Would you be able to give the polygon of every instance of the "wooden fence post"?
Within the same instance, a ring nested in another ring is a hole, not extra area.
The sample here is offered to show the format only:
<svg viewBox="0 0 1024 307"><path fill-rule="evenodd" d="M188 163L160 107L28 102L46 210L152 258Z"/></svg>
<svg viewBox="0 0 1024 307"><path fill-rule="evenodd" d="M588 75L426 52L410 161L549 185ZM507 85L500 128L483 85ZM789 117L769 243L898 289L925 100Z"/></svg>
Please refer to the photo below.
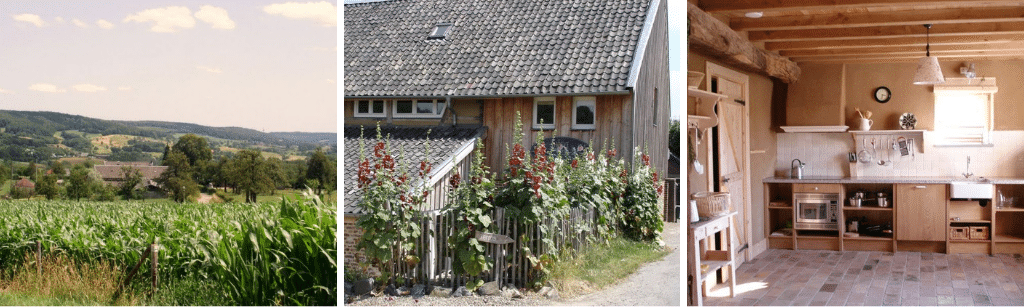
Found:
<svg viewBox="0 0 1024 307"><path fill-rule="evenodd" d="M40 276L42 273L42 250L41 241L36 240L36 254L37 272Z"/></svg>
<svg viewBox="0 0 1024 307"><path fill-rule="evenodd" d="M158 270L157 272L158 264L158 246L154 243L150 243L151 254L152 252L151 258L152 286L155 290L158 285Z"/></svg>

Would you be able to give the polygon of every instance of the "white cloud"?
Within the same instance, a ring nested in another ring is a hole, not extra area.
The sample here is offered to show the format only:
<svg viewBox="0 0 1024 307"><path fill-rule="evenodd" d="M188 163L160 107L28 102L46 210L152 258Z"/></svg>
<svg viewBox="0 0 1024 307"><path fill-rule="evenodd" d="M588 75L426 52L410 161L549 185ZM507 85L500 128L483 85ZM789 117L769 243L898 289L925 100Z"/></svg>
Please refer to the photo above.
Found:
<svg viewBox="0 0 1024 307"><path fill-rule="evenodd" d="M57 23L61 24L65 23L65 20L61 17L56 17L54 18Z"/></svg>
<svg viewBox="0 0 1024 307"><path fill-rule="evenodd" d="M0 93L5 94L13 93L12 91L8 90L7 90L0 88Z"/></svg>
<svg viewBox="0 0 1024 307"><path fill-rule="evenodd" d="M213 68L205 66L197 66L198 69L206 71L212 73L222 73L222 70L218 68Z"/></svg>
<svg viewBox="0 0 1024 307"><path fill-rule="evenodd" d="M161 32L166 33L175 32L179 29L186 29L194 27L196 22L191 13L190 8L177 6L179 7L169 7L150 9L128 15L122 22L128 22L132 21L140 23L152 22L153 26L149 29L154 32Z"/></svg>
<svg viewBox="0 0 1024 307"><path fill-rule="evenodd" d="M211 25L215 29L222 29L229 30L235 28L235 22L229 17L227 12L225 9L208 5L204 5L193 15L198 19Z"/></svg>
<svg viewBox="0 0 1024 307"><path fill-rule="evenodd" d="M56 86L57 85L42 83L38 83L31 85L28 89L30 90L42 92L61 93L66 91L65 89L61 89Z"/></svg>
<svg viewBox="0 0 1024 307"><path fill-rule="evenodd" d="M333 79L325 79L325 82L332 84L334 84L337 82Z"/></svg>
<svg viewBox="0 0 1024 307"><path fill-rule="evenodd" d="M132 89L131 87L125 86L122 86L118 87L118 90L123 91L128 91Z"/></svg>
<svg viewBox="0 0 1024 307"><path fill-rule="evenodd" d="M96 22L97 26L103 29L111 29L115 26L111 22L101 19Z"/></svg>
<svg viewBox="0 0 1024 307"><path fill-rule="evenodd" d="M273 4L263 7L265 13L273 15L279 15L293 19L302 19L314 21L324 26L337 26L337 8L330 3L323 1L319 2L310 2L304 3L292 2Z"/></svg>
<svg viewBox="0 0 1024 307"><path fill-rule="evenodd" d="M78 19L72 19L72 23L77 26L83 28L88 28L89 26L88 24Z"/></svg>
<svg viewBox="0 0 1024 307"><path fill-rule="evenodd" d="M20 14L15 16L14 14L13 19L17 21L25 22L33 24L38 27L42 27L46 25L40 16L33 14Z"/></svg>
<svg viewBox="0 0 1024 307"><path fill-rule="evenodd" d="M99 86L91 84L79 84L73 86L74 89L81 92L96 92L105 91L108 90L104 87Z"/></svg>

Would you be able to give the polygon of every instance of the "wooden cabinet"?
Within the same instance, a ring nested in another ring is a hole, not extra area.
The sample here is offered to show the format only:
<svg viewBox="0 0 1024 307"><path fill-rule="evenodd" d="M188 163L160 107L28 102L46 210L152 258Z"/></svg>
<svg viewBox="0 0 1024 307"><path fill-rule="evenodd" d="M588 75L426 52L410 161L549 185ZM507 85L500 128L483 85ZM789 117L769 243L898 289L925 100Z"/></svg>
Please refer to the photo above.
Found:
<svg viewBox="0 0 1024 307"><path fill-rule="evenodd" d="M793 193L833 193L838 194L842 193L842 186L839 184L793 184Z"/></svg>
<svg viewBox="0 0 1024 307"><path fill-rule="evenodd" d="M920 241L946 241L946 232L947 184L896 184L895 205L897 220L895 233L897 240Z"/></svg>

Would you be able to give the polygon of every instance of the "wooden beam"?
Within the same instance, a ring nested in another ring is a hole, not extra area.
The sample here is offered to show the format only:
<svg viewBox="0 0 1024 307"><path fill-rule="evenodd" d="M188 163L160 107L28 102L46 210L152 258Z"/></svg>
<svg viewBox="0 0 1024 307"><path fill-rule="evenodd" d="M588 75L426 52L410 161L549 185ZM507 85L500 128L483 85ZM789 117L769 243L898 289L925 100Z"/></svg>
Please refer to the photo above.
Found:
<svg viewBox="0 0 1024 307"><path fill-rule="evenodd" d="M916 46L904 46L869 48L822 49L792 50L779 51L780 55L788 57L829 56L854 55L863 55L874 54L878 55L891 54L908 54L920 56L924 56L925 52L924 44ZM998 43L945 45L931 46L931 52L938 54L946 54L960 52L987 51L1024 50L1024 42L1011 42L1009 43Z"/></svg>
<svg viewBox="0 0 1024 307"><path fill-rule="evenodd" d="M916 55L877 55L873 54L865 55L854 55L823 57L796 57L790 58L796 62L835 62L848 63L855 60L884 61L901 59L911 61L917 61L925 55L923 53ZM1008 51L991 51L981 52L977 51L953 53L949 54L940 54L932 53L932 55L938 57L940 61L946 61L950 59L961 58L972 59L996 57L1024 57L1024 50L1016 51L1006 50Z"/></svg>
<svg viewBox="0 0 1024 307"><path fill-rule="evenodd" d="M787 0L783 1L777 0L700 0L700 9L710 13L740 13L752 11L760 11L764 12L779 11L838 9L860 8L898 5L903 6L919 6L964 4L966 2L973 4L1000 5L1017 5L1024 4L1024 1L986 1L940 0L923 1L919 0Z"/></svg>
<svg viewBox="0 0 1024 307"><path fill-rule="evenodd" d="M926 29L921 25L904 26L857 27L849 28L797 30L767 31L749 31L749 40L754 41L789 41L814 40L863 39L925 37ZM1008 22L1004 23L945 24L934 25L930 32L932 37L937 37L955 35L974 35L1024 33L1024 22Z"/></svg>
<svg viewBox="0 0 1024 307"><path fill-rule="evenodd" d="M874 39L840 40L797 41L781 42L766 42L764 47L768 50L796 50L819 49L860 48L868 48L902 46L923 46L926 42L926 38L922 37L910 37L901 39ZM1024 34L997 34L995 35L976 35L931 37L930 42L931 46L948 45L978 44L997 43L1005 43L1024 40Z"/></svg>
<svg viewBox="0 0 1024 307"><path fill-rule="evenodd" d="M980 8L957 8L926 10L909 10L886 12L840 13L793 16L767 17L755 19L751 18L735 18L731 20L730 25L734 30L741 31L794 30L875 26L887 26L936 24L991 22L1015 22L1024 21L1024 7L982 7Z"/></svg>
<svg viewBox="0 0 1024 307"><path fill-rule="evenodd" d="M871 59L867 58L861 59L843 59L833 58L831 59L823 59L803 60L799 62L801 63L832 64L847 64L870 63L916 63L920 58L875 58ZM993 55L988 57L948 57L940 59L944 62L971 61L984 60L988 61L1011 60L1024 60L1024 55L1015 56L1011 55L1000 56L998 55Z"/></svg>
<svg viewBox="0 0 1024 307"><path fill-rule="evenodd" d="M726 24L700 9L692 3L688 3L688 45L690 49L700 51L709 56L738 67L778 78L787 83L791 83L799 79L800 69L796 64L788 59L755 46L748 40L744 38L734 31Z"/></svg>

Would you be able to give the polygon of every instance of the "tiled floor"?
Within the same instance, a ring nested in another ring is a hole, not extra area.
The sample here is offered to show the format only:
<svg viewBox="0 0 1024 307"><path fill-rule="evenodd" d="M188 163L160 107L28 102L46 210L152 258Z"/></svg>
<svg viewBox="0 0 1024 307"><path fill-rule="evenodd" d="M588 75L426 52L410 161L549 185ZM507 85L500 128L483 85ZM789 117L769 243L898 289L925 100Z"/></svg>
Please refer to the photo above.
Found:
<svg viewBox="0 0 1024 307"><path fill-rule="evenodd" d="M705 305L743 305L747 306L798 305L860 306L865 305L946 305L952 306L993 305L1024 305L1024 259L1019 255L956 255L910 252L860 252L769 250L737 268L737 293L735 298L728 298L728 287L716 286L705 299Z"/></svg>

